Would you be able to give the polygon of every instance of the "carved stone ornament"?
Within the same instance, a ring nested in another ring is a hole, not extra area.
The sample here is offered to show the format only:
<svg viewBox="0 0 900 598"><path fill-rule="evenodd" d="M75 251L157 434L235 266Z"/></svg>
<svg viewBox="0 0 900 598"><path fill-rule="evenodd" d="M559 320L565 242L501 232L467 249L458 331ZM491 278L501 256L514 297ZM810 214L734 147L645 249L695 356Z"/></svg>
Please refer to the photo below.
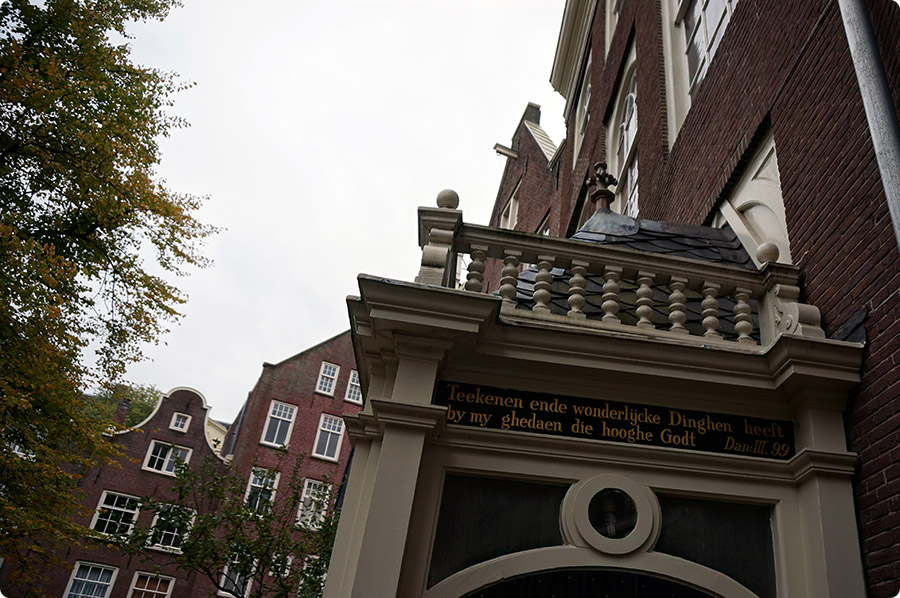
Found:
<svg viewBox="0 0 900 598"><path fill-rule="evenodd" d="M774 297L773 306L775 323L777 332L781 332L819 338L824 338L825 334L820 325L821 319L819 309L814 306L798 302L799 288L795 286L777 284L771 292Z"/></svg>
<svg viewBox="0 0 900 598"><path fill-rule="evenodd" d="M599 162L594 165L594 174L588 176L585 182L589 189L588 197L594 204L595 211L601 208L608 208L612 203L615 198L615 194L607 188L611 185L618 185L617 179L607 171L607 164L604 162Z"/></svg>

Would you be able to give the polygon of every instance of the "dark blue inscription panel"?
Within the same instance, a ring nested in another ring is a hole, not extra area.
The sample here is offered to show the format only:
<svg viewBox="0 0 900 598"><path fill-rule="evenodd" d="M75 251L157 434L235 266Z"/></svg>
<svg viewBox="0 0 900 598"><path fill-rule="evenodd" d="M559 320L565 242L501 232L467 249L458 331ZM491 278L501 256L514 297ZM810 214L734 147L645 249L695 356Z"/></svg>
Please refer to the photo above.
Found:
<svg viewBox="0 0 900 598"><path fill-rule="evenodd" d="M784 460L790 459L795 453L794 427L792 422L647 405L510 390L456 382L438 381L433 403L448 407L447 422L452 424L506 431L521 431L624 443L665 447Z"/></svg>

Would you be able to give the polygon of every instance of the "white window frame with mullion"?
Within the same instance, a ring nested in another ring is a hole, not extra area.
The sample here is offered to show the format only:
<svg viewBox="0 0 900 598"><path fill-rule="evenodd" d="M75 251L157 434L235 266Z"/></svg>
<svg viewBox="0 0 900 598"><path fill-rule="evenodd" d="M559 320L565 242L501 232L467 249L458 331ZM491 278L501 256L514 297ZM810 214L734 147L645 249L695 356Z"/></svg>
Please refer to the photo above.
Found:
<svg viewBox="0 0 900 598"><path fill-rule="evenodd" d="M520 179L500 215L499 228L513 230L517 226L518 222L519 189L522 181Z"/></svg>
<svg viewBox="0 0 900 598"><path fill-rule="evenodd" d="M297 411L297 406L275 400L271 400L268 417L263 432L263 436L260 440L260 444L280 448L288 445L291 435Z"/></svg>
<svg viewBox="0 0 900 598"><path fill-rule="evenodd" d="M171 430L176 431L182 433L186 433L190 425L192 418L190 415L178 412L174 412L169 427ZM178 426L179 421L183 421L184 425L181 427Z"/></svg>
<svg viewBox="0 0 900 598"><path fill-rule="evenodd" d="M150 444L143 464L142 469L169 476L175 476L175 465L179 459L186 464L189 462L192 452L191 448L181 446L170 443L157 440L152 440ZM157 453L157 447L168 447L169 450L162 455ZM162 461L162 468L155 467L158 461ZM176 452L180 452L181 456L177 456Z"/></svg>
<svg viewBox="0 0 900 598"><path fill-rule="evenodd" d="M314 443L311 456L318 459L335 462L339 460L340 452L344 434L344 422L339 416L323 413L320 418L318 430ZM337 436L336 441L331 441L335 436Z"/></svg>
<svg viewBox="0 0 900 598"><path fill-rule="evenodd" d="M97 509L94 514L90 526L92 530L105 535L123 535L129 533L137 520L139 513L139 498L134 496L112 491L104 490L101 495ZM123 524L122 519L125 514L130 515L130 520ZM111 525L115 527L114 531L109 531ZM103 529L97 529L97 525L102 525ZM133 504L133 508L129 508L129 503ZM124 525L124 530L118 529Z"/></svg>
<svg viewBox="0 0 900 598"><path fill-rule="evenodd" d="M331 485L326 481L307 478L304 482L298 513L297 522L301 527L308 529L318 529L321 525L324 519L331 493Z"/></svg>
<svg viewBox="0 0 900 598"><path fill-rule="evenodd" d="M345 401L360 405L363 404L363 398L358 371L352 369L349 377L344 399Z"/></svg>
<svg viewBox="0 0 900 598"><path fill-rule="evenodd" d="M681 0L676 15L676 26L681 25L684 31L685 45L685 58L687 69L689 93L692 95L704 78L731 18L738 0ZM722 11L718 14L711 13L710 7L720 7ZM692 55L697 56L692 61Z"/></svg>
<svg viewBox="0 0 900 598"><path fill-rule="evenodd" d="M132 580L129 591L126 598L146 598L148 595L154 598L170 598L175 584L175 578L168 576L156 574L144 571L136 571ZM160 592L159 589L141 588L136 587L141 575L149 579L164 580L168 582L167 590L164 592Z"/></svg>
<svg viewBox="0 0 900 598"><path fill-rule="evenodd" d="M190 521L187 525L187 529L181 530L175 525L167 522L158 511L154 516L151 526L151 540L159 533L160 538L148 547L159 551L179 554L182 552L180 547L189 533L197 512L193 513ZM179 539L178 546L171 544L164 544L159 541L167 534L169 534L174 538ZM174 509L185 508L172 505L163 505L166 507ZM156 529L162 526L165 526L170 529Z"/></svg>
<svg viewBox="0 0 900 598"><path fill-rule="evenodd" d="M592 52L589 52L579 88L578 102L576 106L574 143L572 163L573 170L576 166L582 145L590 120L590 113L589 113L591 93L591 80Z"/></svg>
<svg viewBox="0 0 900 598"><path fill-rule="evenodd" d="M320 367L319 377L318 377L315 390L316 393L328 396L334 396L340 371L340 366L329 362L323 361ZM331 372L330 368L333 368L333 373L328 373Z"/></svg>
<svg viewBox="0 0 900 598"><path fill-rule="evenodd" d="M637 144L636 142L639 123L637 100L636 54L633 43L628 57L610 121L611 125L608 130L609 137L607 147L612 149L608 157L610 171L617 177L616 197L611 207L613 211L633 217L639 217L639 187Z"/></svg>
<svg viewBox="0 0 900 598"><path fill-rule="evenodd" d="M118 571L117 567L92 562L76 561L63 598L106 598L110 596L111 591L115 584ZM108 580L91 579L93 569L102 572L111 572ZM100 585L104 591L101 595L96 592ZM77 576L82 573L82 568L86 569L81 578Z"/></svg>
<svg viewBox="0 0 900 598"><path fill-rule="evenodd" d="M242 576L230 577L231 573L230 570L234 568L234 559L226 565L221 577L219 585L223 586L226 590L219 590L216 595L223 596L235 596L232 592L243 591L238 595L245 597L249 595L252 587L252 582L254 571L251 571ZM252 568L256 569L256 562ZM243 585L242 589L239 585Z"/></svg>
<svg viewBox="0 0 900 598"><path fill-rule="evenodd" d="M250 509L258 513L262 512L264 503L268 509L274 501L280 477L280 472L270 470L263 468L253 468L249 477L247 489L245 493L245 502ZM264 499L259 498L266 492L267 494ZM261 502L265 499L265 503Z"/></svg>

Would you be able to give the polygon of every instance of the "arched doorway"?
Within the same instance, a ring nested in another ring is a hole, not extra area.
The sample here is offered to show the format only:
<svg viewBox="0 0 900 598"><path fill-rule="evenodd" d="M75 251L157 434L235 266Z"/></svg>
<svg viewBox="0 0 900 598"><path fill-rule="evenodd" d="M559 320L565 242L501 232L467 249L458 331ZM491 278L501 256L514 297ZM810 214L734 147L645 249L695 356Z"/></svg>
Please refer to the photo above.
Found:
<svg viewBox="0 0 900 598"><path fill-rule="evenodd" d="M576 569L574 570L554 570L538 572L505 580L467 594L464 598L709 598L709 594L672 581L637 573L604 569Z"/></svg>

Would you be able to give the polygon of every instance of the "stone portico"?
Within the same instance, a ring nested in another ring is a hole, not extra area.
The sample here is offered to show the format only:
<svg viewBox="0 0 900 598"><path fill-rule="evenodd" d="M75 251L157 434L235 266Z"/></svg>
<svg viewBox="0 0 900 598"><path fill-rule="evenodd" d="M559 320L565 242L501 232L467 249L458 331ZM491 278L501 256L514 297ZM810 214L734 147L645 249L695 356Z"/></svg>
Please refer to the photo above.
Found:
<svg viewBox="0 0 900 598"><path fill-rule="evenodd" d="M848 393L858 381L863 345L824 337L816 307L799 302L798 270L762 249L763 266L638 249L622 243L549 237L465 224L454 192L441 192L437 208L419 208L422 267L415 283L359 275L359 296L347 299L354 345L368 405L358 415L345 417L355 453L325 592L327 598L389 596L440 598L507 595L515 580L567 571L573 576L634 580L635 588L671 583L677 596L842 598L865 595L851 484L856 456L847 450L843 414ZM500 268L498 293L483 293L485 272ZM465 281L457 285L458 255L469 261ZM657 225L637 221L630 235ZM594 218L621 218L599 212Z"/></svg>

